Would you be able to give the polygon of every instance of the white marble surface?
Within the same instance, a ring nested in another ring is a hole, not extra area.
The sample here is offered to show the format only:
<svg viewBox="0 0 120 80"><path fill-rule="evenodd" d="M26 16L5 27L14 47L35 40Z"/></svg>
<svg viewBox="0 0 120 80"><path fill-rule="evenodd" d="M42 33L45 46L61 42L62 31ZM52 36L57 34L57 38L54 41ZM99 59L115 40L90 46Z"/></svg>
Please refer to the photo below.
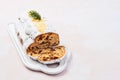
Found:
<svg viewBox="0 0 120 80"><path fill-rule="evenodd" d="M57 80L110 80L120 80L120 26L120 0L0 0L0 51L1 49L0 56L0 80ZM53 24L58 32L62 35L61 39L64 39L68 45L73 55L71 62L68 66L67 71L66 69L63 73L56 75L48 75L44 74L44 73L31 71L24 67L13 44L12 43L6 29L8 23L17 20L17 16L23 11L28 9L36 9L38 10L47 17L51 24Z"/></svg>

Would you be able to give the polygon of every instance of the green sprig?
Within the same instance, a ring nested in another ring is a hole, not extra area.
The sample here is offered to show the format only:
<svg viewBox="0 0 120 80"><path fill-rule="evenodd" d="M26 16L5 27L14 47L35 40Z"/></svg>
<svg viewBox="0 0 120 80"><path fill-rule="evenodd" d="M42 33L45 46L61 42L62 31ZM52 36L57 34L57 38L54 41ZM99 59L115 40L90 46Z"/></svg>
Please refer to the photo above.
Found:
<svg viewBox="0 0 120 80"><path fill-rule="evenodd" d="M36 20L41 20L41 17L37 11L32 10L28 12L29 16Z"/></svg>

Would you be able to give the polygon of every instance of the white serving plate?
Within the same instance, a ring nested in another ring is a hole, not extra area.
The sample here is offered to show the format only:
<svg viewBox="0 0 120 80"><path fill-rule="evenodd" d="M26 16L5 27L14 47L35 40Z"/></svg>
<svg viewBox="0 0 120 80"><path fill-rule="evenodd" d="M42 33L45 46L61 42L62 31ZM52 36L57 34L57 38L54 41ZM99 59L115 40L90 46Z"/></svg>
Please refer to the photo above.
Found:
<svg viewBox="0 0 120 80"><path fill-rule="evenodd" d="M53 68L53 67L48 66L47 64L43 64L37 61L31 59L26 53L26 52L22 46L19 40L17 35L16 30L15 24L9 24L8 27L8 33L9 33L12 40L15 46L18 51L18 53L20 57L22 62L25 66L26 67L32 70L37 71L41 71L47 74L56 74L60 73L65 70L69 61L71 54L71 53L67 51L67 53L66 57L59 62L58 66Z"/></svg>
<svg viewBox="0 0 120 80"><path fill-rule="evenodd" d="M29 45L33 43L36 36L41 35L39 34L43 34L41 33L37 30L29 19L24 16L19 18L19 23L17 24L16 25L15 27L16 29L17 34L19 31L19 34L22 34L18 36L21 38L22 38L23 42L23 47L25 47L27 49ZM58 59L47 61L38 61L44 64L50 64L57 63L64 59L66 57L67 53L67 51L68 51L66 47L65 46L66 51L65 55L62 57ZM48 32L53 32L57 33L53 27L48 24L48 21L47 23L46 22L45 20L46 25L47 24L47 28L45 32L47 33ZM30 55L27 55L30 57L35 60L37 60L38 57L34 57ZM63 41L60 40L60 45L64 45Z"/></svg>

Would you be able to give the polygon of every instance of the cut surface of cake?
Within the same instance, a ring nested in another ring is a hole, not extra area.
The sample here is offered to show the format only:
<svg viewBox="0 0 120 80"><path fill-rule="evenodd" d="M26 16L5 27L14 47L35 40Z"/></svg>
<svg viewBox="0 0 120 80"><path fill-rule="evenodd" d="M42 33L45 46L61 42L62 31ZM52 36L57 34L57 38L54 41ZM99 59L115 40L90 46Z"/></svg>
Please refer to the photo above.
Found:
<svg viewBox="0 0 120 80"><path fill-rule="evenodd" d="M59 43L59 35L57 33L49 32L47 33L46 33L39 35L35 38L35 43L42 44L40 45L53 46L57 46Z"/></svg>
<svg viewBox="0 0 120 80"><path fill-rule="evenodd" d="M65 52L65 47L63 46L59 46L55 47L44 49L40 52L38 57L38 61L48 61L58 59L64 56L64 55L66 51Z"/></svg>

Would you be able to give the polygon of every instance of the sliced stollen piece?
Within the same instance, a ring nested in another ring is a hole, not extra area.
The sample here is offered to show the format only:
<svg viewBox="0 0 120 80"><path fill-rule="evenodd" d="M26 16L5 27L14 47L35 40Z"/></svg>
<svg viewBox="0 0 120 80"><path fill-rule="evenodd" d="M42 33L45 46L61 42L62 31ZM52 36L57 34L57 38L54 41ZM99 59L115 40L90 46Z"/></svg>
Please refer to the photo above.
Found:
<svg viewBox="0 0 120 80"><path fill-rule="evenodd" d="M51 32L46 32L48 33L41 34L37 36L34 40L36 41L34 42L42 45L51 46L55 46L59 45L60 41L59 40L59 35L57 33Z"/></svg>
<svg viewBox="0 0 120 80"><path fill-rule="evenodd" d="M45 48L43 49L47 48L47 47L43 45L39 45L38 43L34 43L30 44L28 48L26 50L27 53L32 59L37 60L39 54L42 49Z"/></svg>
<svg viewBox="0 0 120 80"><path fill-rule="evenodd" d="M26 50L28 56L29 55L32 59L37 60L38 56L43 49L46 49L50 47L44 45L40 45L40 44L33 42L35 43L30 44Z"/></svg>
<svg viewBox="0 0 120 80"><path fill-rule="evenodd" d="M58 46L56 47L52 47L45 49L43 49L39 52L38 61L44 64L49 64L57 62L65 56L66 52L65 47L63 46Z"/></svg>
<svg viewBox="0 0 120 80"><path fill-rule="evenodd" d="M27 53L32 59L37 60L39 54L42 49L45 49L56 46L59 44L59 35L57 33L49 32L47 33L41 34L36 37L33 43L30 44L26 50Z"/></svg>
<svg viewBox="0 0 120 80"><path fill-rule="evenodd" d="M32 59L37 60L39 53L38 55L39 51L39 50L37 46L39 44L33 43L32 44L31 43L27 49L26 48L27 55L31 57Z"/></svg>

